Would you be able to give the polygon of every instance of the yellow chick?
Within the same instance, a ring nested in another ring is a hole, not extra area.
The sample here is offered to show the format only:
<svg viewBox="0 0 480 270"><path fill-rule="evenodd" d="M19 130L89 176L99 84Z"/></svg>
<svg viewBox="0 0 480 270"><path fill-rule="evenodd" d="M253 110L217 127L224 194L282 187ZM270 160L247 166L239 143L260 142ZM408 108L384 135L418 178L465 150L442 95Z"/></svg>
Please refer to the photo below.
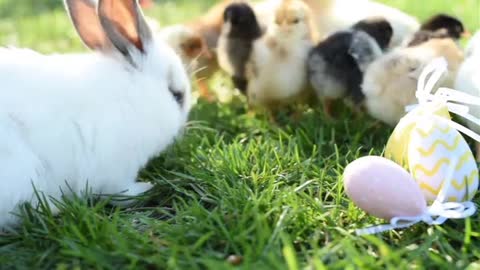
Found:
<svg viewBox="0 0 480 270"><path fill-rule="evenodd" d="M362 91L366 97L365 102L367 109L371 116L388 124L394 126L398 123L401 118L406 115L405 107L417 103L415 93L417 89L417 85L418 79L424 67L434 59L440 57L445 57L448 63L449 73L444 76L435 87L452 87L460 65L463 60L463 53L454 40L450 39L433 39L417 46L406 48L399 48L388 53L378 59L370 65L365 73L362 87Z"/></svg>
<svg viewBox="0 0 480 270"><path fill-rule="evenodd" d="M268 109L273 110L285 105L300 101L311 93L308 87L306 65L306 61L316 39L316 31L315 26L312 20L311 10L303 1L297 0L284 0L275 10L274 21L268 25L266 34L261 38L254 42L250 60L246 66L246 76L248 80L247 95L250 104L256 107L265 107Z"/></svg>

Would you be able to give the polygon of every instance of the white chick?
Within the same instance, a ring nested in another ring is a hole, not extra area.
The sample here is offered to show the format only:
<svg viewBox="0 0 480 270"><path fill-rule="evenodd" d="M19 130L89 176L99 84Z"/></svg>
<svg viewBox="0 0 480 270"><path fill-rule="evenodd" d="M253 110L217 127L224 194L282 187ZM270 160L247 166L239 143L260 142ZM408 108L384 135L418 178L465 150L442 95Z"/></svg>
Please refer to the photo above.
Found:
<svg viewBox="0 0 480 270"><path fill-rule="evenodd" d="M296 102L309 94L307 79L306 61L309 53L313 46L315 38L315 27L313 23L310 9L301 0L284 0L281 4L275 11L275 19L273 23L268 26L266 34L254 42L250 60L247 64L246 71L246 76L248 80L247 96L250 104L254 106L266 107L267 109L274 110L281 106Z"/></svg>
<svg viewBox="0 0 480 270"><path fill-rule="evenodd" d="M480 98L480 31L478 31L471 40L468 44L465 52L466 60L461 66L458 73L456 80L454 89L455 89ZM480 118L480 106L470 106L470 113L476 117L476 118ZM467 122L468 127L474 131L480 134L480 127L472 122ZM480 161L480 144L477 142L476 153L477 157L477 161Z"/></svg>
<svg viewBox="0 0 480 270"><path fill-rule="evenodd" d="M362 86L362 90L365 96L366 104L367 109L371 116L390 125L395 126L405 114L405 107L417 103L415 95L418 79L424 67L437 57L445 57L449 65L449 71L441 80L436 87L452 87L459 67L463 59L463 53L457 45L452 39L433 39L417 46L406 48L399 48L379 58L367 68Z"/></svg>
<svg viewBox="0 0 480 270"><path fill-rule="evenodd" d="M257 17L259 23L263 31L265 31L267 26L271 24L275 21L275 12L281 5L283 0L265 0L261 1L250 1L250 5L251 5Z"/></svg>

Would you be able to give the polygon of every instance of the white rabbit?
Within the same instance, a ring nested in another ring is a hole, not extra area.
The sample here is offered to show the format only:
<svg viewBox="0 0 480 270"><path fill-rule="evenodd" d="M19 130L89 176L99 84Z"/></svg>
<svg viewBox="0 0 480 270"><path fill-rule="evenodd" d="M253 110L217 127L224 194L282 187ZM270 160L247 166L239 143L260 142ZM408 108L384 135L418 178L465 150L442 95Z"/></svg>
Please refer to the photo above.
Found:
<svg viewBox="0 0 480 270"><path fill-rule="evenodd" d="M29 50L13 49L0 49L0 229L18 222L14 214L18 209L18 205L25 202L37 203L33 187L48 197L60 199L62 192L66 195L83 192L87 186L93 194L105 195L122 193L129 196L135 196L150 189L152 184L135 182L138 172L147 162L165 149L181 131L186 122L190 108L190 83L180 59L169 46L154 39L136 0L100 0L97 8L88 0L65 0L65 4L76 29L86 46L96 52L88 54L42 55Z"/></svg>

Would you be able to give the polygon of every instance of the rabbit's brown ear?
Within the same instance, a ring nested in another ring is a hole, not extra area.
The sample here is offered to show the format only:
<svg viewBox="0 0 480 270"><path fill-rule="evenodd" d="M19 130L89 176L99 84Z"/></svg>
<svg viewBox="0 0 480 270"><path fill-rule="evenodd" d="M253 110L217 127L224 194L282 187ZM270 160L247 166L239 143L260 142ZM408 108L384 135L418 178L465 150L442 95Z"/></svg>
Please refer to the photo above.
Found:
<svg viewBox="0 0 480 270"><path fill-rule="evenodd" d="M77 32L84 43L87 47L93 50L103 50L111 47L112 45L110 41L106 35L103 29L97 14L95 4L90 0L65 0L65 5L69 15Z"/></svg>
<svg viewBox="0 0 480 270"><path fill-rule="evenodd" d="M132 49L133 48L145 54L146 45L152 41L152 33L144 17L137 0L99 0L98 15L99 13L100 22L107 36L111 42L124 56L129 57Z"/></svg>

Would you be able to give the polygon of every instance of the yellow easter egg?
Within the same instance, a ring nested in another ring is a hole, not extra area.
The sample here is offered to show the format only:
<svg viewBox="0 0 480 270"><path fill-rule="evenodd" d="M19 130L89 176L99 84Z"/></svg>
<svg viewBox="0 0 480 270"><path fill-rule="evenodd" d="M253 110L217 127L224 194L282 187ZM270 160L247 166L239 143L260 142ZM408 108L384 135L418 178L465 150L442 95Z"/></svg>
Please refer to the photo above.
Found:
<svg viewBox="0 0 480 270"><path fill-rule="evenodd" d="M403 117L393 132L387 143L385 151L385 157L393 161L408 170L408 147L410 139L410 135L413 128L415 128L416 124L414 117Z"/></svg>
<svg viewBox="0 0 480 270"><path fill-rule="evenodd" d="M417 121L416 126L412 129L408 148L408 154L409 170L419 185L427 200L431 202L435 200L443 189L446 188L448 173L450 166L455 166L450 186L446 191L446 200L450 202L459 202L470 201L474 196L478 188L478 181L479 177L478 168L471 150L461 134L455 129L451 127L446 123L437 120L431 117L420 117Z"/></svg>
<svg viewBox="0 0 480 270"><path fill-rule="evenodd" d="M450 119L448 108L442 104L438 103L430 103L417 107L400 120L388 141L385 151L385 157L395 162L408 170L409 168L408 152L412 131L416 126L420 117L427 115L436 115Z"/></svg>

